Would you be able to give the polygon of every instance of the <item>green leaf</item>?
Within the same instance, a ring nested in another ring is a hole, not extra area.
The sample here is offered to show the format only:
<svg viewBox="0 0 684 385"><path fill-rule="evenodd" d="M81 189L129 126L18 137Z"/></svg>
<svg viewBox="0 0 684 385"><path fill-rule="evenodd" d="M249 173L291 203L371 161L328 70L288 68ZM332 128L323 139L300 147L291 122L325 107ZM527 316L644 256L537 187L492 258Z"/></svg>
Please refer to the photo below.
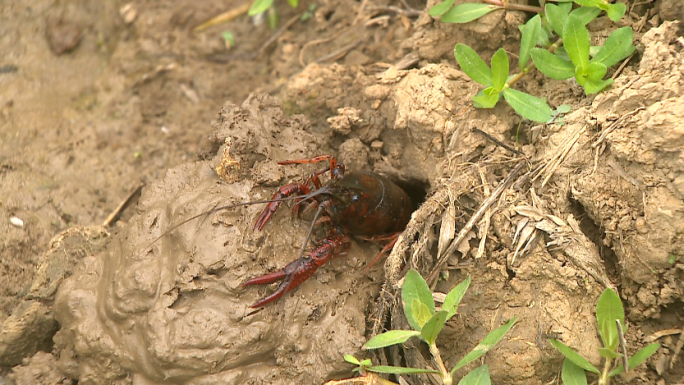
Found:
<svg viewBox="0 0 684 385"><path fill-rule="evenodd" d="M435 17L441 16L450 9L453 5L455 0L446 0L434 6L429 10L429 15Z"/></svg>
<svg viewBox="0 0 684 385"><path fill-rule="evenodd" d="M429 315L428 318L434 314L435 306L432 294L427 284L420 274L412 268L406 275L402 289L402 298L404 302L404 306L405 314L412 327L416 330L420 330L421 326L414 317L414 314L419 314L419 312L414 312L412 307L414 298L427 306L429 311Z"/></svg>
<svg viewBox="0 0 684 385"><path fill-rule="evenodd" d="M570 61L570 58L567 53L564 47L562 46L560 47L559 47L555 50L554 54L560 58Z"/></svg>
<svg viewBox="0 0 684 385"><path fill-rule="evenodd" d="M475 369L470 372L459 381L458 385L491 385L491 381L487 363Z"/></svg>
<svg viewBox="0 0 684 385"><path fill-rule="evenodd" d="M426 323L432 316L432 314L429 309L427 305L421 302L415 297L412 301L412 308L414 319L421 328L416 330L421 330Z"/></svg>
<svg viewBox="0 0 684 385"><path fill-rule="evenodd" d="M267 22L271 30L275 30L277 26L279 18L278 13L275 7L271 7L268 9L267 16Z"/></svg>
<svg viewBox="0 0 684 385"><path fill-rule="evenodd" d="M253 16L264 12L271 7L274 1L275 0L255 0L252 4L248 12L248 16Z"/></svg>
<svg viewBox="0 0 684 385"><path fill-rule="evenodd" d="M553 79L560 80L564 80L575 76L575 68L572 62L561 58L544 49L534 48L531 53L534 62L537 68L545 75Z"/></svg>
<svg viewBox="0 0 684 385"><path fill-rule="evenodd" d="M605 347L612 350L616 350L618 343L618 330L615 320L619 320L623 326L623 330L627 332L627 326L624 321L624 311L622 303L618 295L611 289L605 289L599 299L596 309L596 317L600 328L602 340Z"/></svg>
<svg viewBox="0 0 684 385"><path fill-rule="evenodd" d="M479 91L477 95L472 98L473 103L476 108L493 108L497 104L500 97L500 92L496 91L493 87L488 87L483 90Z"/></svg>
<svg viewBox="0 0 684 385"><path fill-rule="evenodd" d="M558 1L558 6L561 7L566 14L570 14L569 13L572 9L572 1L565 2L559 1Z"/></svg>
<svg viewBox="0 0 684 385"><path fill-rule="evenodd" d="M576 17L586 26L590 22L594 20L600 13L602 9L586 7L582 7L574 10L569 14Z"/></svg>
<svg viewBox="0 0 684 385"><path fill-rule="evenodd" d="M298 1L300 0L288 0L289 5L293 8L297 8L298 6Z"/></svg>
<svg viewBox="0 0 684 385"><path fill-rule="evenodd" d="M585 370L575 364L567 358L565 358L563 363L561 377L564 385L587 385L587 382Z"/></svg>
<svg viewBox="0 0 684 385"><path fill-rule="evenodd" d="M515 317L504 325L489 333L477 346L455 365L451 372L452 375L459 369L471 362L477 359L485 354L502 339L505 334L510 330L517 320L517 317Z"/></svg>
<svg viewBox="0 0 684 385"><path fill-rule="evenodd" d="M565 49L573 64L577 67L586 68L589 62L590 36L588 31L585 26L579 18L575 17L571 14L567 19L563 29L563 37Z"/></svg>
<svg viewBox="0 0 684 385"><path fill-rule="evenodd" d="M451 290L449 292L446 296L441 310L446 310L448 313L447 320L456 314L458 307L468 288L471 282L471 277L469 274L466 279Z"/></svg>
<svg viewBox="0 0 684 385"><path fill-rule="evenodd" d="M564 104L559 106L558 106L555 112L561 114L566 114L572 111L572 107L570 105Z"/></svg>
<svg viewBox="0 0 684 385"><path fill-rule="evenodd" d="M626 11L626 4L622 3L616 3L614 4L610 4L606 10L608 17L614 22L616 22L622 18Z"/></svg>
<svg viewBox="0 0 684 385"><path fill-rule="evenodd" d="M478 3L464 3L456 6L444 13L440 20L441 21L447 23L467 23L483 16L497 9L502 9L502 7Z"/></svg>
<svg viewBox="0 0 684 385"><path fill-rule="evenodd" d="M575 0L573 1L579 5L586 7L593 7L597 8L605 5L603 0Z"/></svg>
<svg viewBox="0 0 684 385"><path fill-rule="evenodd" d="M584 370L592 372L598 374L600 374L599 370L596 368L584 358L580 355L561 342L554 339L550 339L549 341L551 345L561 352L565 357Z"/></svg>
<svg viewBox="0 0 684 385"><path fill-rule="evenodd" d="M463 44L457 44L455 47L455 57L461 68L470 78L476 82L485 86L493 86L492 77L492 71L473 49Z"/></svg>
<svg viewBox="0 0 684 385"><path fill-rule="evenodd" d="M375 349L384 347L403 343L413 336L420 336L420 332L416 331L400 330L391 330L384 333L378 335L372 338L363 345L363 349Z"/></svg>
<svg viewBox="0 0 684 385"><path fill-rule="evenodd" d="M585 75L588 80L596 81L600 81L605 75L607 71L606 66L600 63L589 63L586 70Z"/></svg>
<svg viewBox="0 0 684 385"><path fill-rule="evenodd" d="M542 29L541 24L541 17L537 14L526 23L522 31L520 52L519 59L519 67L522 71L528 62L530 57L530 52L533 47L535 47ZM492 69L494 70L492 63Z"/></svg>
<svg viewBox="0 0 684 385"><path fill-rule="evenodd" d="M653 343L643 348L634 355L628 359L628 365L631 370L636 367L642 363L651 356L659 349L660 345L659 343ZM608 377L612 377L619 374L623 373L624 369L622 365L608 373Z"/></svg>
<svg viewBox="0 0 684 385"><path fill-rule="evenodd" d="M599 352L602 357L612 359L610 360L615 359L621 357L623 355L612 350L605 348L601 347L603 348L599 348Z"/></svg>
<svg viewBox="0 0 684 385"><path fill-rule="evenodd" d="M361 364L359 360L358 362L358 359L351 355L347 354L345 354L344 357L345 361L346 361L352 364L360 366Z"/></svg>
<svg viewBox="0 0 684 385"><path fill-rule="evenodd" d="M537 45L544 47L550 47L551 45L550 38L554 36L553 35L552 32L547 32L547 30L543 28L538 35Z"/></svg>
<svg viewBox="0 0 684 385"><path fill-rule="evenodd" d="M497 91L501 91L504 87L509 74L509 60L507 55L504 49L500 48L493 56L491 60L492 78L493 86Z"/></svg>
<svg viewBox="0 0 684 385"><path fill-rule="evenodd" d="M396 374L403 375L429 373L442 374L438 370L426 369L402 367L378 365L365 368L367 371L371 372L389 374Z"/></svg>
<svg viewBox="0 0 684 385"><path fill-rule="evenodd" d="M547 19L552 28L559 36L563 36L563 27L568 16L568 13L564 9L557 5L548 2L545 6L545 10Z"/></svg>
<svg viewBox="0 0 684 385"><path fill-rule="evenodd" d="M591 95L600 92L615 82L613 79L608 79L604 80L598 79L587 78L587 80L583 87L587 95Z"/></svg>
<svg viewBox="0 0 684 385"><path fill-rule="evenodd" d="M605 42L596 56L590 61L594 63L601 63L607 67L610 67L629 56L635 51L635 47L632 45L633 37L633 30L629 27L624 27L616 30L612 33Z"/></svg>
<svg viewBox="0 0 684 385"><path fill-rule="evenodd" d="M426 341L430 345L434 345L437 337L443 328L445 324L448 315L448 311L443 310L442 311L436 312L423 326L421 330L421 335Z"/></svg>
<svg viewBox="0 0 684 385"><path fill-rule="evenodd" d="M524 118L541 123L545 123L551 119L552 117L551 109L546 102L541 99L525 93L513 89L507 88L503 93L506 100L516 112Z"/></svg>

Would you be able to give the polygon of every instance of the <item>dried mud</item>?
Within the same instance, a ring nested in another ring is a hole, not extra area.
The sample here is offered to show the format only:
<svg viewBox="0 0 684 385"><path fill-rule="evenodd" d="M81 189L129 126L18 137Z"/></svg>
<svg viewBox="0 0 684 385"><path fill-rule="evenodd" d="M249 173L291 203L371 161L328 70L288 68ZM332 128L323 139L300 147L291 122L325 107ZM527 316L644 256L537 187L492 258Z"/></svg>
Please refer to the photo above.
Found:
<svg viewBox="0 0 684 385"><path fill-rule="evenodd" d="M575 348L597 366L600 361L594 307L604 287L619 291L629 318L628 345L632 354L662 330L681 330L684 302L682 247L684 187L682 135L684 69L676 24L666 23L639 36L639 51L608 90L593 99L584 97L579 87L534 76L522 82L522 89L545 95L552 105L571 104L575 109L562 124L530 126L502 104L487 112L468 107L477 87L452 63L453 44L467 42L486 57L502 46L513 53L525 14L494 12L478 23L461 27L435 22L424 11L410 27L394 15L388 25L350 29L357 3L331 0L321 3L312 21L284 34L261 62L241 55L259 49L255 39L246 50L227 54L220 40L188 31L221 8L212 2L198 6L180 1L157 8L136 2L119 20L103 17L124 5L110 2L95 6L73 1L54 9L49 2L37 2L32 10L0 4L17 17L0 43L20 61L20 73L0 79L3 128L0 209L5 217L22 217L24 228L3 223L0 364L15 367L0 381L21 384L132 384L317 383L350 376L351 367L342 360L342 354L366 356L360 345L383 328L408 328L399 303L400 279L410 266L427 276L438 257L477 209L521 159L471 129L478 128L526 153L523 175L488 211L451 254L435 290L445 292L469 275L474 279L457 315L444 328L438 342L450 367L492 330L517 315L519 323L486 358L494 383L541 384L556 380L563 358L546 341L552 336ZM309 157L332 152L351 169L384 173L423 202L383 267L360 273L380 247L357 239L346 257L334 259L295 291L253 315L248 305L272 292L273 287L241 287L246 279L279 269L297 257L309 225L281 209L262 232L251 229L263 205L246 206L209 214L162 234L182 220L221 205L269 198L277 187L306 177L316 166L277 166L277 160ZM675 333L657 339L665 346L645 365L618 379L616 383L677 384L684 378L680 358L672 357L679 335ZM374 354L377 363L422 367L431 361L418 342ZM128 208L116 227L94 226L140 181L148 182L134 209ZM296 73L299 49L322 31L340 33L330 47L310 46L302 57L307 66ZM361 43L338 64L315 64L314 59L357 39ZM229 155L240 164L225 182L215 174L228 137L231 141ZM30 33L23 25L35 14L41 15L40 33ZM40 57L56 66L36 80L43 66L27 62ZM673 14L671 4L661 0L649 13ZM29 85L54 90L44 95L20 91ZM622 22L640 30L645 24L633 14ZM607 23L600 19L589 27L603 37ZM410 384L431 383L429 376L408 376ZM231 24L240 33L255 28L246 21ZM84 68L80 83L68 83L77 68ZM413 62L389 68L368 62ZM258 87L279 95L247 94ZM37 42L47 51L39 53L28 48ZM109 20L97 27L89 18Z"/></svg>

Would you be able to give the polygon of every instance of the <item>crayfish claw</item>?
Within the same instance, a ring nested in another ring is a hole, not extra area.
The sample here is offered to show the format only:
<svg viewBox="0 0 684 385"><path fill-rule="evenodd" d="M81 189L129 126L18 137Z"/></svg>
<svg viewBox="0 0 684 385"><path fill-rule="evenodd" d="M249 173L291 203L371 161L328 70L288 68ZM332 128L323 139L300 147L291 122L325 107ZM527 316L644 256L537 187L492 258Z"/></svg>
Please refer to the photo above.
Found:
<svg viewBox="0 0 684 385"><path fill-rule="evenodd" d="M285 294L296 287L296 286L290 288L291 282L292 284L291 280L288 276L285 281L283 281L273 293L251 305L250 308L255 309L266 305L280 298ZM245 286L245 284L242 285Z"/></svg>
<svg viewBox="0 0 684 385"><path fill-rule="evenodd" d="M269 284L284 278L288 275L287 274L284 269L278 271L260 276L252 278L242 283L242 287L259 284Z"/></svg>
<svg viewBox="0 0 684 385"><path fill-rule="evenodd" d="M279 207L281 202L270 202L267 206L262 212L256 222L253 230L257 230L261 231L266 224ZM272 199L276 199L279 198L277 192Z"/></svg>
<svg viewBox="0 0 684 385"><path fill-rule="evenodd" d="M282 187L275 193L271 199L272 200L261 213L255 224L254 229L261 231L266 224L281 205L283 199L293 195L304 195L310 192L308 187L303 184L291 184Z"/></svg>
<svg viewBox="0 0 684 385"><path fill-rule="evenodd" d="M349 246L349 239L345 236L338 235L327 238L320 242L318 246L307 255L291 262L282 269L278 271L249 279L242 284L243 287L258 284L268 284L282 279L283 281L273 293L250 306L252 308L257 308L263 306L280 298L285 294L299 286L313 275L317 269L327 262L332 257L346 252Z"/></svg>

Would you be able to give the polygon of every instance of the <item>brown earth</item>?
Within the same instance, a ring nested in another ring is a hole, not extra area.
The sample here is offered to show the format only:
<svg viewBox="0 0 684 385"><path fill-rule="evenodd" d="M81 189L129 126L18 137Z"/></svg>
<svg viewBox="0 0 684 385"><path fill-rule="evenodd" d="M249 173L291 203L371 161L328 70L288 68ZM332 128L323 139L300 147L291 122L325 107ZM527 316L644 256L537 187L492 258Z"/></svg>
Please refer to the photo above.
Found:
<svg viewBox="0 0 684 385"><path fill-rule="evenodd" d="M552 333L599 365L594 308L602 289L612 287L621 295L630 322L626 337L632 353L655 338L654 333L671 330L657 340L665 346L643 366L621 377L616 383L675 384L684 381L682 358L673 357L684 321L684 155L684 67L678 25L658 23L680 17L671 0L638 7L618 24L634 27L638 50L608 91L587 99L578 85L531 76L520 85L523 90L545 96L551 105L572 104L564 124L530 126L502 104L489 111L471 109L469 99L478 89L457 67L452 56L454 43L466 42L487 59L501 46L516 53L523 12L493 12L477 23L460 26L437 23L425 13L397 15L382 2L369 3L354 27L360 4L352 1L330 0L318 3L313 17L303 22L297 15L311 4L303 2L297 11L279 3L281 25L294 21L272 44L260 49L273 32L244 16L197 34L192 28L221 12L242 5L235 2L48 2L0 2L0 226L2 237L0 248L0 384L132 384L319 383L352 375L341 355L368 356L359 347L383 327L408 328L398 302L399 280L410 266L428 275L438 255L490 193L521 159L471 130L476 126L529 156L521 181L508 190L451 256L436 290L445 292L470 274L474 281L458 312L439 336L447 366L454 364L490 331L517 315L519 323L483 361L490 365L493 383L542 384L556 379L563 359L545 340ZM278 186L304 179L316 166L277 166L276 161L333 153L351 169L383 173L418 196L429 193L384 265L361 274L380 246L356 239L346 257L333 260L293 293L253 315L248 306L272 291L267 287L240 287L247 278L277 270L297 257L309 224L280 211L261 233L251 229L263 206L253 205L212 214L181 226L156 242L152 242L179 221L220 205L268 198ZM429 356L417 342L372 358L392 365L429 366ZM230 155L241 164L225 182L215 175L226 137L232 140ZM114 221L106 217L142 182L147 185ZM616 26L601 18L589 26L600 39ZM354 43L337 62L313 62ZM228 51L220 35L225 29L235 34L236 46ZM408 376L410 383L430 383L428 377ZM422 10L427 5L409 1L409 6ZM330 36L328 43L306 44Z"/></svg>

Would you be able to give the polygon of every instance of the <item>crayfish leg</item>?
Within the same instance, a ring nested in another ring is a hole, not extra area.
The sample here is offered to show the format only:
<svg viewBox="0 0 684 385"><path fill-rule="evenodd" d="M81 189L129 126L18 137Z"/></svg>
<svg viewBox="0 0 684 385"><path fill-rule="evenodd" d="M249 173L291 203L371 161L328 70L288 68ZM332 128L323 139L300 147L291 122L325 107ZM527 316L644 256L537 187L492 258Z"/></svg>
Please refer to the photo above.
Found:
<svg viewBox="0 0 684 385"><path fill-rule="evenodd" d="M338 171L341 175L344 174L345 168L343 164L337 162L336 156L331 155L322 155L307 159L287 160L278 162L279 165L304 164L308 164L317 163L325 161L329 161L329 168L322 172L330 170L331 174L331 178L335 178L335 175Z"/></svg>
<svg viewBox="0 0 684 385"><path fill-rule="evenodd" d="M392 233L394 234L383 235L364 239L374 241L388 241L370 263L363 269L363 274L367 274L374 265L387 253L392 250L392 249L398 240L400 233Z"/></svg>

